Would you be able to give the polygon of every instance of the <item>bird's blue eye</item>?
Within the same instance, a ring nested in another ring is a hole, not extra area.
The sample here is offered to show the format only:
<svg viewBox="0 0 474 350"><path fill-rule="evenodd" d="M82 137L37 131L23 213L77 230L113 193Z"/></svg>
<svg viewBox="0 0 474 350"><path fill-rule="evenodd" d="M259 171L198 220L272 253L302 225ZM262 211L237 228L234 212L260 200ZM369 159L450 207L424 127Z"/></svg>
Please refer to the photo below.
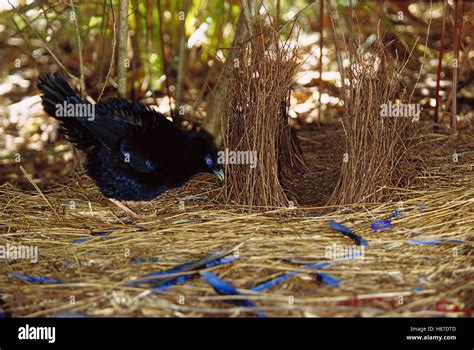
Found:
<svg viewBox="0 0 474 350"><path fill-rule="evenodd" d="M213 164L213 162L210 156L206 156L205 159L207 165L209 166Z"/></svg>

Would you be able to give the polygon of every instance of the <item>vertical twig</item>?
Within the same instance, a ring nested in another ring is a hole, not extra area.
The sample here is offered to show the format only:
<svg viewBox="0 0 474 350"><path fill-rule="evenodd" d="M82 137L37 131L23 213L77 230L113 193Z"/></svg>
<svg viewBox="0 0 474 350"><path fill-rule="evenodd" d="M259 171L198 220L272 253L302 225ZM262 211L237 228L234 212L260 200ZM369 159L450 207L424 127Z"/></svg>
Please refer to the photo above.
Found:
<svg viewBox="0 0 474 350"><path fill-rule="evenodd" d="M99 82L102 81L104 70L105 64L105 60L103 59L105 51L105 42L106 24L108 20L107 0L103 0L102 11L102 17L100 30L101 36L101 44L100 53L98 49L97 51L99 52L98 56L100 61L99 68Z"/></svg>
<svg viewBox="0 0 474 350"><path fill-rule="evenodd" d="M421 77L426 57L426 50L424 50L423 57L421 63L419 72L415 83L412 91L409 98L409 103L410 103L416 88L418 84ZM429 36L433 17L433 13L432 0L430 0L430 15L428 25L425 42L425 48L429 48L428 44L429 42ZM418 41L418 37L413 47L415 48Z"/></svg>
<svg viewBox="0 0 474 350"><path fill-rule="evenodd" d="M80 74L79 80L80 92L81 97L84 98L85 90L84 69L82 46L82 44L80 34L80 30L77 18L77 15L74 6L73 0L70 0L70 5L73 16L74 26L75 26L76 36L78 51Z"/></svg>
<svg viewBox="0 0 474 350"><path fill-rule="evenodd" d="M440 79L442 66L442 62L444 49L444 43L445 29L447 13L447 0L445 0L444 3L443 15L441 33L440 45L438 61L437 74L436 88L435 93L435 100L434 123L439 123L440 120L439 115L439 102L440 98L439 94L440 88Z"/></svg>
<svg viewBox="0 0 474 350"><path fill-rule="evenodd" d="M322 81L323 63L323 32L324 24L323 26L324 10L324 0L320 0L320 42L319 49L320 47L319 68L319 74L320 72L319 79L320 79L319 84L319 94L318 105L319 111L318 116L316 122L317 127L320 127L321 119L322 108L321 103L322 99L323 79Z"/></svg>
<svg viewBox="0 0 474 350"><path fill-rule="evenodd" d="M118 4L119 8L118 19L118 44L117 65L118 95L123 98L127 97L126 96L127 90L127 67L126 63L128 50L128 0L119 0Z"/></svg>
<svg viewBox="0 0 474 350"><path fill-rule="evenodd" d="M353 7L352 0L349 0L349 16L348 22L349 32L352 33L353 33L353 21L354 23L353 14ZM349 64L352 64L352 57L354 50L354 46L353 48L355 37L355 35L353 39L352 36L349 41L349 58L351 63Z"/></svg>
<svg viewBox="0 0 474 350"><path fill-rule="evenodd" d="M453 129L457 129L457 88L458 84L459 64L459 45L460 33L458 33L459 19L459 10L458 1L455 1L454 22L454 40L453 38L454 46L453 50L454 52L454 56L453 85L452 90L453 88L452 97L453 95L452 105L451 126Z"/></svg>
<svg viewBox="0 0 474 350"><path fill-rule="evenodd" d="M184 14L184 18L182 20L180 17L179 32L179 59L177 79L176 88L176 107L177 113L175 113L175 123L180 126L182 119L180 108L182 101L182 97L184 74L185 67L186 49L186 42L185 21L188 9L188 0L182 0L182 10Z"/></svg>
<svg viewBox="0 0 474 350"><path fill-rule="evenodd" d="M150 9L146 11L146 23L145 40L146 44L145 47L145 51L146 57L150 57L150 47L153 52L153 41L151 40L153 32L153 5L152 0L147 0L147 8ZM145 80L146 84L143 85L148 91L148 87L150 87L150 83L153 75L153 69L149 60L145 60L144 64L145 64L147 74L147 78ZM155 93L155 89L151 89L152 91L153 101L156 97Z"/></svg>
<svg viewBox="0 0 474 350"><path fill-rule="evenodd" d="M345 73L344 67L342 61L342 53L338 43L338 38L336 29L333 17L334 16L330 15L331 31L334 42L334 45L336 53L336 57L338 65L338 68L341 75L341 81L342 89L341 87L342 98L344 102L344 106L346 106L348 102L348 97L347 93L349 89L346 82ZM344 108L344 111L346 111L346 108Z"/></svg>
<svg viewBox="0 0 474 350"><path fill-rule="evenodd" d="M174 114L171 112L173 111L171 101L171 95L170 90L169 79L167 71L167 62L165 54L164 38L163 31L163 14L161 6L161 0L157 0L157 4L159 20L159 36L161 49L161 53L163 72L165 76L165 80L166 90L169 102L170 114Z"/></svg>
<svg viewBox="0 0 474 350"><path fill-rule="evenodd" d="M112 51L112 55L108 71L104 82L98 97L97 102L97 104L100 100L103 94L108 81L111 74L114 61L115 57L116 39L117 34L116 33L116 24L112 0L110 0L110 6L112 15L113 27L113 36Z"/></svg>
<svg viewBox="0 0 474 350"><path fill-rule="evenodd" d="M136 99L136 95L135 86L138 79L138 75L137 70L139 66L143 66L142 63L142 44L146 46L148 42L146 40L143 44L143 40L142 36L144 32L142 25L142 20L141 13L139 7L139 0L132 0L132 5L134 9L133 16L135 24L135 29L134 34L131 38L133 54L132 67L131 90L131 99L134 100ZM139 92L141 89L139 86Z"/></svg>
<svg viewBox="0 0 474 350"><path fill-rule="evenodd" d="M280 29L280 25L281 7L281 1L279 0L275 0L277 1L276 6L276 12L275 29L278 31Z"/></svg>

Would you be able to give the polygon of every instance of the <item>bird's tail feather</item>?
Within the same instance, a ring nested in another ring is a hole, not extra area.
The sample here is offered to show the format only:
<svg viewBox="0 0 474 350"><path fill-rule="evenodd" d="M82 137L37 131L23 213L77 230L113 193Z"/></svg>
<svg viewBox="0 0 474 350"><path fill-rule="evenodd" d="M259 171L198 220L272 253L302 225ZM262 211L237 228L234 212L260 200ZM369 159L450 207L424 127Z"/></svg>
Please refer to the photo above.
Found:
<svg viewBox="0 0 474 350"><path fill-rule="evenodd" d="M81 118L61 117L58 113L58 104L62 106L64 102L73 104L86 103L74 91L60 73L55 73L53 77L48 74L43 74L38 79L37 87L43 92L42 98L44 110L50 115L61 122L61 132L66 135L67 139L79 148L86 151L96 144L91 134L80 122Z"/></svg>
<svg viewBox="0 0 474 350"><path fill-rule="evenodd" d="M60 73L55 73L53 77L47 74L40 75L37 86L43 93L42 100L43 98L43 105L46 112L53 117L58 118L56 105L60 104L61 106L64 102L73 103L78 103L83 102L66 81Z"/></svg>

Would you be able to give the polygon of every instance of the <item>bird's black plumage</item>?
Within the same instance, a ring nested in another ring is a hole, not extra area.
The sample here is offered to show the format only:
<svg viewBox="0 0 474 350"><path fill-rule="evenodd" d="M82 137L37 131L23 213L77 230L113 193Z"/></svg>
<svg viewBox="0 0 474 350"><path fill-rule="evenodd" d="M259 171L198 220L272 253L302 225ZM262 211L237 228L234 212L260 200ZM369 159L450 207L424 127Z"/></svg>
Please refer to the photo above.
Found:
<svg viewBox="0 0 474 350"><path fill-rule="evenodd" d="M211 137L203 132L184 131L178 128L161 114L139 102L131 102L118 98L112 98L96 104L90 104L79 97L59 73L52 76L44 75L39 78L38 87L43 93L43 105L46 112L60 121L62 133L66 135L68 140L85 153L86 157L85 163L89 176L95 180L103 194L109 197L125 200L151 200L168 189L181 186L195 174L201 172L214 172L218 177L223 178L223 172L216 160L217 152Z"/></svg>

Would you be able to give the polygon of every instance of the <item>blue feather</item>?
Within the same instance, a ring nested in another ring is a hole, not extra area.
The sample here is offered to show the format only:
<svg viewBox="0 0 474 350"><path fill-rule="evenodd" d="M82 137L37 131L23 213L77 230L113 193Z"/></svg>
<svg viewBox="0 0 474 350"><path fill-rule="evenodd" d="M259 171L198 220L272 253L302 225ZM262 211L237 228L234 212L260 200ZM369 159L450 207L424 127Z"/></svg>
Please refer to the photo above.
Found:
<svg viewBox="0 0 474 350"><path fill-rule="evenodd" d="M77 244L78 244L82 243L91 239L90 237L85 237L77 239L76 239L71 242Z"/></svg>
<svg viewBox="0 0 474 350"><path fill-rule="evenodd" d="M250 291L259 292L268 289L281 283L289 278L298 274L303 271L296 270L288 273L284 273L273 279L264 282L260 284L249 289ZM322 262L318 263L309 263L302 266L303 268L308 269L318 269L323 268L332 264L333 263L327 262ZM290 259L284 259L288 262L293 261Z"/></svg>
<svg viewBox="0 0 474 350"><path fill-rule="evenodd" d="M441 238L443 239L422 240L421 239L419 240L412 239L407 241L408 244L413 245L432 245L440 243L462 243L466 242L463 240L451 239L447 239Z"/></svg>
<svg viewBox="0 0 474 350"><path fill-rule="evenodd" d="M164 291L171 286L174 285L181 283L185 281L194 277L196 275L192 274L185 274L187 275L183 275L176 277L176 278L165 283L161 284L157 287L151 289L152 292L162 292Z"/></svg>
<svg viewBox="0 0 474 350"><path fill-rule="evenodd" d="M351 238L359 245L363 246L367 246L368 245L366 241L361 237L346 227L332 220L329 221L329 226L333 229L338 231Z"/></svg>
<svg viewBox="0 0 474 350"><path fill-rule="evenodd" d="M15 277L25 281L39 283L49 283L53 284L66 283L66 282L61 280L48 278L44 277L34 276L23 274L16 273L12 272L10 272L6 274L9 276L14 277Z"/></svg>
<svg viewBox="0 0 474 350"><path fill-rule="evenodd" d="M91 316L87 315L78 313L55 313L51 315L50 316L50 317L59 318L88 318Z"/></svg>
<svg viewBox="0 0 474 350"><path fill-rule="evenodd" d="M389 229L393 227L393 226L390 219L381 219L383 220L379 220L372 222L370 226L372 230L376 231L380 231Z"/></svg>
<svg viewBox="0 0 474 350"><path fill-rule="evenodd" d="M275 278L262 283L254 287L249 289L250 291L259 292L270 288L274 286L299 273L298 271L291 271L293 272L286 273L279 276Z"/></svg>
<svg viewBox="0 0 474 350"><path fill-rule="evenodd" d="M149 274L148 274L141 277L152 277L145 279L141 280L133 281L126 283L127 286L134 286L144 284L160 284L152 289L155 291L162 291L168 287L182 282L189 278L194 277L194 274L189 274L177 276L172 280L170 280L165 283L161 284L160 282L168 275L176 274L182 272L187 271L188 266L197 262L194 259L193 261L183 264L177 267L172 268L167 270ZM214 260L206 263L197 269L207 268L215 266L232 262L238 259L238 257L230 256L232 257L225 257ZM218 256L219 253L214 253L209 256Z"/></svg>
<svg viewBox="0 0 474 350"><path fill-rule="evenodd" d="M207 271L202 271L201 275L208 284L213 287L216 292L221 295L242 295L234 286L227 282L221 279L217 276L211 272ZM233 300L229 302L231 302L246 307L257 307L252 301L245 299L242 300ZM260 318L264 318L265 316L263 312L259 311L255 311L255 314Z"/></svg>
<svg viewBox="0 0 474 350"><path fill-rule="evenodd" d="M135 257L130 259L130 262L135 263L145 263L150 262L154 263L155 262L159 262L159 258L150 258L148 259Z"/></svg>
<svg viewBox="0 0 474 350"><path fill-rule="evenodd" d="M309 269L317 269L326 267L334 263L328 262L321 262L319 263L311 264L307 264L303 265L304 268Z"/></svg>
<svg viewBox="0 0 474 350"><path fill-rule="evenodd" d="M316 278L320 283L333 287L339 287L340 283L340 280L336 278L326 274L322 273L316 273Z"/></svg>

